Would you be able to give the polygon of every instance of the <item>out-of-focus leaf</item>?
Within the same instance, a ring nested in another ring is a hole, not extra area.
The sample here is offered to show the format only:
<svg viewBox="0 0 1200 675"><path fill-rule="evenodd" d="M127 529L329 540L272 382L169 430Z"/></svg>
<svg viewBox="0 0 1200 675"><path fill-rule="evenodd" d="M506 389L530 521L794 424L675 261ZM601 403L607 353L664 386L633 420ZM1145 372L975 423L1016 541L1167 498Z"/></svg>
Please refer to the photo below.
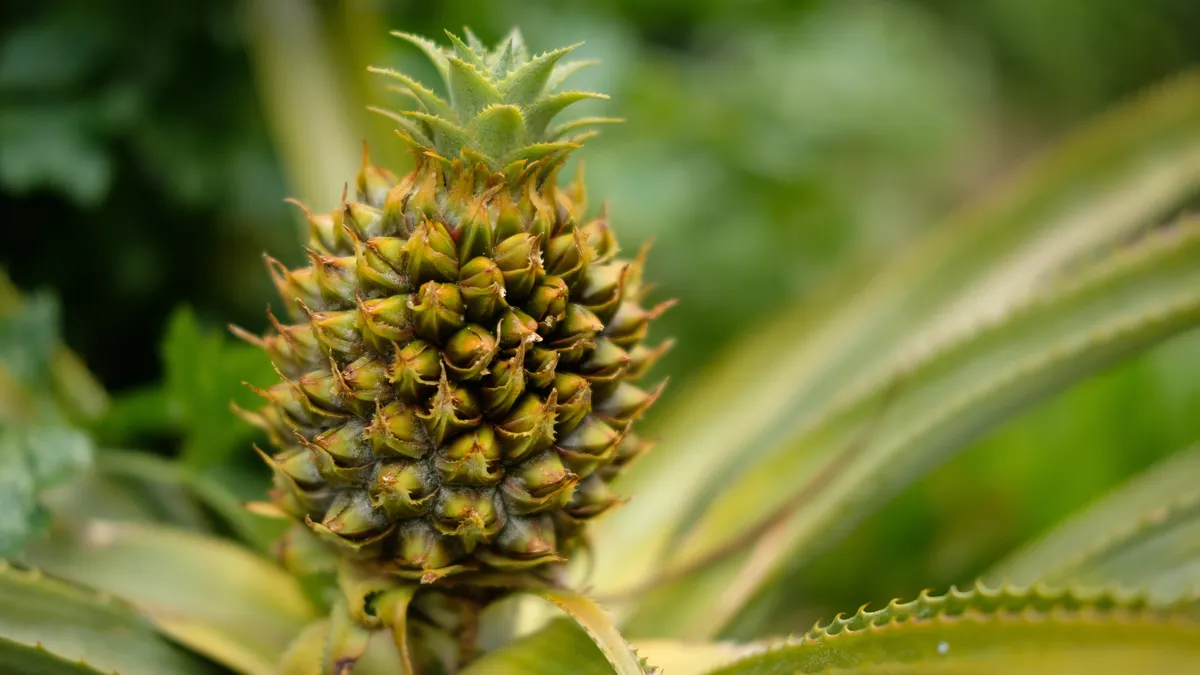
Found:
<svg viewBox="0 0 1200 675"><path fill-rule="evenodd" d="M47 378L53 353L58 343L59 310L57 301L48 294L38 293L30 296L23 302L15 302L0 312L0 364L21 384L29 388L46 389L49 384Z"/></svg>
<svg viewBox="0 0 1200 675"><path fill-rule="evenodd" d="M280 659L277 672L281 675L324 675L324 656L328 642L330 620L321 619L311 624L298 634Z"/></svg>
<svg viewBox="0 0 1200 675"><path fill-rule="evenodd" d="M116 594L137 606L164 632L185 645L241 672L270 672L293 639L316 614L295 580L279 567L227 542L141 524L93 521L75 533L58 532L48 540L31 546L26 556L32 564L69 579Z"/></svg>
<svg viewBox="0 0 1200 675"><path fill-rule="evenodd" d="M686 622L689 634L705 635L717 630L787 564L795 569L912 479L1012 413L1169 336L1200 324L1200 219L1192 217L1050 284L1031 300L939 352L903 365L888 378L852 392L784 453L768 457L730 484L676 553L666 575L697 565L749 527L770 525L755 545L742 547L729 559L735 562L701 571L709 588L721 589L714 600L687 588L687 582L665 596L677 599L667 611ZM663 620L653 611L637 620L646 629ZM679 596L697 603L683 608Z"/></svg>
<svg viewBox="0 0 1200 675"><path fill-rule="evenodd" d="M0 420L16 418L17 409L4 402L28 397L10 390L20 381L26 387L37 389L50 388L65 416L72 421L91 421L103 414L108 406L107 393L78 357L58 340L58 306L51 296L37 293L27 302L4 270L0 267L0 367L6 379L0 385Z"/></svg>
<svg viewBox="0 0 1200 675"><path fill-rule="evenodd" d="M349 107L364 108L365 102L356 106L346 103L346 90L341 87L328 59L317 12L312 2L300 1L280 5L263 0L254 0L246 11L247 35L251 36L250 52L271 131L284 162L285 170L296 196L317 211L332 208L336 203L340 186L357 171L360 141L348 111Z"/></svg>
<svg viewBox="0 0 1200 675"><path fill-rule="evenodd" d="M64 347L60 347L52 356L50 365L53 388L64 413L69 419L89 422L100 418L107 410L110 404L108 393L75 353Z"/></svg>
<svg viewBox="0 0 1200 675"><path fill-rule="evenodd" d="M220 463L255 433L254 428L240 422L230 411L230 401L251 409L261 402L241 382L264 383L273 381L274 376L267 355L255 346L239 343L215 330L203 330L191 309L181 308L174 313L169 322L162 350L166 372L165 393L169 416L185 434L182 458L194 468Z"/></svg>
<svg viewBox="0 0 1200 675"><path fill-rule="evenodd" d="M146 453L112 450L108 449L99 456L98 467L105 476L134 479L144 487L156 489L156 501L162 501L161 492L170 493L177 497L189 497L211 510L241 541L265 554L287 527L283 521L257 515L246 509L242 501L230 491L226 484L203 471L193 471L176 462ZM168 518L166 522L172 524L176 522Z"/></svg>
<svg viewBox="0 0 1200 675"><path fill-rule="evenodd" d="M60 20L56 21L29 22L8 33L0 47L0 91L15 91L35 89L50 89L75 85L96 66L98 52L104 45L107 36L89 28L81 22Z"/></svg>
<svg viewBox="0 0 1200 675"><path fill-rule="evenodd" d="M6 556L20 550L33 533L44 525L44 515L40 510L36 500L36 485L20 434L14 429L0 430L0 556Z"/></svg>
<svg viewBox="0 0 1200 675"><path fill-rule="evenodd" d="M760 327L686 397L668 412L660 432L664 443L623 477L621 489L637 497L597 527L597 566L592 581L600 591L617 591L647 579L675 542L669 534L686 526L699 512L697 500L710 500L723 493L730 479L758 459L787 451L789 440L809 428L852 388L888 377L899 365L1004 312L1044 284L1049 274L1154 222L1177 203L1200 189L1200 119L1193 113L1200 105L1200 73L1183 77L1101 119L1022 172L973 207L960 213L858 292L826 305L831 311L787 310L772 326Z"/></svg>
<svg viewBox="0 0 1200 675"><path fill-rule="evenodd" d="M643 582L675 543L670 534L691 524L704 503L723 493L728 482L759 459L787 451L789 439L812 427L833 404L855 388L887 378L896 368L964 333L974 325L1003 314L1068 265L1154 223L1163 213L1200 188L1200 122L1193 113L1200 101L1200 75L1181 78L1098 121L1007 182L977 205L960 213L868 284L865 290L825 304L825 312L802 308L788 310L772 325L758 330L671 411L660 431L664 445L633 467L620 488L638 497L598 526L597 565L592 581L600 591L616 591Z"/></svg>
<svg viewBox="0 0 1200 675"><path fill-rule="evenodd" d="M586 596L576 592L557 588L532 588L522 591L548 601L569 615L585 632L602 654L616 675L641 675L644 670L633 648L621 634L607 613L598 605Z"/></svg>
<svg viewBox="0 0 1200 675"><path fill-rule="evenodd" d="M567 589L547 587L540 584L517 583L513 588L519 592L546 600L567 614L575 624L563 627L560 622L552 622L547 629L551 635L563 635L560 647L547 647L549 655L562 654L566 661L561 663L537 663L536 653L555 639L539 633L489 653L471 665L465 673L469 675L481 675L494 672L574 672L587 673L594 672L615 673L619 675L643 675L644 663L633 648L617 629L610 616L597 604L585 595ZM580 636L586 641L577 643L575 638ZM560 670L543 670L554 665ZM497 585L504 586L508 585L502 581Z"/></svg>
<svg viewBox="0 0 1200 675"><path fill-rule="evenodd" d="M1172 602L1185 595L1200 592L1200 446L1161 462L1073 517L997 566L984 578L993 583L1003 580L1026 584L1041 580L1051 583L1115 584L1143 589L1157 602Z"/></svg>
<svg viewBox="0 0 1200 675"><path fill-rule="evenodd" d="M659 669L666 675L700 675L737 660L767 650L768 644L741 644L730 642L701 643L663 640L646 640L636 642L637 653L650 665Z"/></svg>
<svg viewBox="0 0 1200 675"><path fill-rule="evenodd" d="M965 592L954 591L938 598L924 594L909 603L894 602L880 610L866 611L865 607L849 618L839 614L830 624L816 626L803 637L714 671L713 675L792 675L798 673L872 673L900 675L923 673L961 673L984 674L1022 673L1056 675L1063 673L1123 675L1132 672L1188 672L1200 659L1200 624L1193 608L1183 605L1161 610L1147 608L1143 597L1009 588L992 591L981 588Z"/></svg>
<svg viewBox="0 0 1200 675"><path fill-rule="evenodd" d="M39 573L22 571L0 562L0 662L8 672L54 675L84 673L120 673L124 675L215 674L223 672L217 666L172 644L131 608L114 600L45 577Z"/></svg>
<svg viewBox="0 0 1200 675"><path fill-rule="evenodd" d="M43 531L47 522L46 512L38 499L39 493L63 482L88 466L92 460L93 448L90 438L78 430L59 425L15 426L0 426L0 556L9 556L19 552L30 539Z"/></svg>
<svg viewBox="0 0 1200 675"><path fill-rule="evenodd" d="M93 428L100 442L112 444L126 444L129 439L148 434L167 434L177 428L178 407L173 407L171 401L160 385L156 384L121 393L115 397L106 413Z"/></svg>
<svg viewBox="0 0 1200 675"><path fill-rule="evenodd" d="M0 637L0 662L18 673L36 673L40 675L105 675L103 672L83 663L54 654L42 646L19 643Z"/></svg>
<svg viewBox="0 0 1200 675"><path fill-rule="evenodd" d="M578 624L566 619L557 619L539 630L510 644L487 653L473 663L464 671L462 675L556 675L560 673L571 673L579 675L611 675L613 670L599 649Z"/></svg>
<svg viewBox="0 0 1200 675"><path fill-rule="evenodd" d="M836 401L812 429L796 438L788 453L765 459L728 485L696 523L695 532L676 553L675 560L686 562L707 554L747 526L760 523L805 491L833 488L806 480L829 465L849 474L859 462L872 464L886 456L873 454L877 444L919 445L918 437L937 435L938 425L963 424L973 408L988 407L1005 416L1013 406L1030 404L1041 391L1054 390L1123 356L1200 323L1200 220L1200 216L1153 235L1084 271L1053 283L1028 302L935 353L902 365L887 377ZM880 482L855 482L863 492L876 492ZM826 503L828 492L803 495ZM894 466L877 466L894 475ZM955 438L974 434L958 432Z"/></svg>
<svg viewBox="0 0 1200 675"><path fill-rule="evenodd" d="M113 173L112 159L105 151L103 144L88 133L88 111L80 107L58 106L43 106L39 109L9 108L0 109L0 183L20 191L26 191L44 185L54 186L85 204L96 204L107 194Z"/></svg>
<svg viewBox="0 0 1200 675"><path fill-rule="evenodd" d="M167 460L148 454L106 449L96 452L96 468L64 484L43 493L42 500L55 522L69 528L93 520L102 520L163 525L203 533L212 533L218 525L180 478L184 473L181 466Z"/></svg>
<svg viewBox="0 0 1200 675"><path fill-rule="evenodd" d="M59 349L57 303L49 295L36 295L23 302L10 295L0 312L0 388L6 390L0 399L5 405L0 411L0 555L10 555L19 550L30 536L40 531L45 519L36 497L39 492L67 480L89 465L93 450L90 437L66 424L53 395L52 364Z"/></svg>

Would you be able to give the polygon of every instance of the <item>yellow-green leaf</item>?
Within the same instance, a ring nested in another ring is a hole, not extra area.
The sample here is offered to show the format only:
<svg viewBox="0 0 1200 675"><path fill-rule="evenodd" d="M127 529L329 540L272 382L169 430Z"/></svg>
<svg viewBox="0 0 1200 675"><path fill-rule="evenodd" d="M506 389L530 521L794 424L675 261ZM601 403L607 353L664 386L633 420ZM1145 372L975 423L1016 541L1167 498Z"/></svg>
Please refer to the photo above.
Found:
<svg viewBox="0 0 1200 675"><path fill-rule="evenodd" d="M961 336L975 325L999 317L1045 285L1050 278L1153 223L1200 189L1200 73L1193 72L1161 87L1092 124L939 227L917 245L869 279L819 307L784 308L775 324L759 328L703 378L707 385L683 397L662 417L661 446L623 475L619 489L637 497L595 528L596 571L589 580L602 593L628 591L648 582L676 542L671 533L684 531L703 505L721 495L729 481L757 461L787 452L796 437L811 430L856 388L886 380L900 366Z"/></svg>
<svg viewBox="0 0 1200 675"><path fill-rule="evenodd" d="M277 566L233 544L180 531L139 524L92 521L76 533L56 532L50 539L29 548L27 559L51 573L112 593L134 604L170 637L242 673L270 673L294 637L317 615L294 578Z"/></svg>
<svg viewBox="0 0 1200 675"><path fill-rule="evenodd" d="M997 566L985 578L995 583L1007 578L1016 583L1030 583L1039 580L1055 583L1119 584L1143 589L1158 602L1171 602L1200 588L1200 445L1157 464L1070 519Z"/></svg>
<svg viewBox="0 0 1200 675"><path fill-rule="evenodd" d="M81 673L120 673L124 675L161 675L165 673L180 675L216 674L223 671L212 663L173 644L161 635L132 608L113 599L48 578L38 572L20 571L0 561L0 671L7 673L42 673L46 675L75 675Z"/></svg>
<svg viewBox="0 0 1200 675"><path fill-rule="evenodd" d="M281 675L323 675L325 654L329 636L329 619L321 619L304 628L295 638L280 658L277 672Z"/></svg>
<svg viewBox="0 0 1200 675"><path fill-rule="evenodd" d="M849 618L839 616L826 626L819 625L800 639L713 671L713 675L792 675L798 673L884 673L900 675L932 673L1060 675L1067 674L1093 675L1137 673L1191 672L1200 661L1200 627L1193 610L1183 605L1163 610L1151 609L1137 596L1038 591L1012 588L991 591L981 588L966 592L953 591L942 598L925 595L909 603L895 603L871 613L863 609Z"/></svg>
<svg viewBox="0 0 1200 675"><path fill-rule="evenodd" d="M1057 280L1005 316L930 355L900 365L892 375L851 391L809 430L787 445L787 451L767 458L727 485L669 561L666 575L681 574L717 554L744 531L762 528L765 534L733 555L730 563L700 571L710 588L721 588L716 600L691 588L663 589L664 611L682 621L685 634L704 637L717 632L757 591L786 567L796 568L917 476L1021 408L1172 335L1200 325L1200 219L1192 217ZM652 609L638 620L637 630L651 630L664 620Z"/></svg>
<svg viewBox="0 0 1200 675"><path fill-rule="evenodd" d="M550 602L568 614L586 633L599 649L616 675L642 675L644 670L632 647L620 633L611 619L600 606L586 596L576 592L558 588L528 588L523 591Z"/></svg>
<svg viewBox="0 0 1200 675"><path fill-rule="evenodd" d="M571 673L575 675L612 675L613 669L598 648L581 628L572 621L558 618L537 631L510 644L483 655L464 670L462 675L557 675L561 673Z"/></svg>

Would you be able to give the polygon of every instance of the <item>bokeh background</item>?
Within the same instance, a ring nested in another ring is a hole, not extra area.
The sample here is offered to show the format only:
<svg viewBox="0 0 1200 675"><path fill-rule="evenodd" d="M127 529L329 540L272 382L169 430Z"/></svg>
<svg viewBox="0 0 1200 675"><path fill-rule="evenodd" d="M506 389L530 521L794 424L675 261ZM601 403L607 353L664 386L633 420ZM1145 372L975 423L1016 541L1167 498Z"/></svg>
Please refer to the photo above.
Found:
<svg viewBox="0 0 1200 675"><path fill-rule="evenodd" d="M226 322L261 331L272 291L260 257L267 249L287 263L301 260L299 213L282 200L295 195L317 209L332 208L357 166L360 142L369 141L374 157L403 170L406 159L384 120L366 113L366 104L397 106L403 102L364 70L371 63L432 75L413 50L386 35L386 27L433 35L467 24L489 42L518 24L537 50L583 40L582 56L605 59L579 75L578 86L611 93L594 111L628 118L590 143L585 155L588 188L609 201L612 220L628 247L655 240L647 275L661 297L682 299L655 329L679 344L658 369L673 379L668 395L705 385L705 365L786 305L820 301L827 289L886 262L897 249L1076 124L1146 86L1200 62L1200 3L1190 0L782 0L399 1L227 0L10 0L0 7L0 261L18 287L58 298L60 330L118 401L101 438L174 454L253 493L266 483L248 448L254 434L231 419L226 401L246 397L237 382L270 376L259 356L223 336ZM779 603L805 617L971 579L1007 551L1157 458L1200 438L1200 339L1180 338L1071 390L991 435L907 491L786 590Z"/></svg>

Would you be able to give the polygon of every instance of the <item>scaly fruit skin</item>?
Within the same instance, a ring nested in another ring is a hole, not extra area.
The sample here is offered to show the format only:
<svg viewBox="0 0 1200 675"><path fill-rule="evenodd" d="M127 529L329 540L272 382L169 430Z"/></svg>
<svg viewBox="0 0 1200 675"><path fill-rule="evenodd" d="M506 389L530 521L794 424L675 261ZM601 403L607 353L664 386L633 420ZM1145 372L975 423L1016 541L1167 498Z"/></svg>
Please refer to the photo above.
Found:
<svg viewBox="0 0 1200 675"><path fill-rule="evenodd" d="M310 215L309 267L292 270L269 258L268 265L294 324L271 318L275 331L261 339L283 381L262 393L268 404L250 418L266 430L277 454L264 457L274 469L276 505L351 556L407 578L429 582L449 574L473 570L511 572L565 560L579 543L583 524L618 502L607 485L623 465L647 448L629 428L658 395L633 384L664 350L643 345L649 321L665 307L646 310L640 305L642 258L623 260L603 214L588 221L583 183L557 188L557 171L582 137L559 140L581 124L549 125L551 118L569 103L599 95L552 90L576 65L557 63L570 48L529 58L516 32L490 52L468 33L469 46L451 35L454 47L446 51L416 36L401 35L423 49L446 79L449 102L405 76L388 71L422 106L396 115L400 136L415 150L416 169L400 178L364 159L355 195L330 214Z"/></svg>

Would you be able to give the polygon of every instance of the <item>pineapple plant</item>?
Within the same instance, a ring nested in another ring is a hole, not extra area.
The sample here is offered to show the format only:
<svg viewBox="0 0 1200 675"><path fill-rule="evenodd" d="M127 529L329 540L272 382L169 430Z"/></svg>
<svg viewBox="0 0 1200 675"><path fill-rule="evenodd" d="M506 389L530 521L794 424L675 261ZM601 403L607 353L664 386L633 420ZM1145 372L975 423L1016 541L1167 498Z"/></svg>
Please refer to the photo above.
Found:
<svg viewBox="0 0 1200 675"><path fill-rule="evenodd" d="M1198 183L1200 79L1183 77L1098 121L890 264L865 288L820 315L785 311L682 397L659 425L662 444L653 454L631 428L661 389L639 383L666 345L645 342L649 323L668 306L645 307L644 254L622 259L603 211L590 215L581 178L560 187L562 165L600 118L550 124L555 113L594 94L558 90L577 63L562 61L571 48L530 56L516 32L490 50L469 33L446 48L404 33L444 77L443 95L398 72L383 71L416 101L415 109L391 114L416 168L400 177L364 158L356 179L332 214L307 213L309 267L267 263L285 307L265 337L234 329L251 347L207 341L184 319L179 333L198 344L266 351L280 382L257 390L265 405L239 412L270 440L271 500L243 507L226 482L150 454L96 448L96 465L65 490L45 490L37 505L54 526L39 538L31 515L23 544L0 565L0 664L16 673L468 673L557 673L1074 672L1194 669L1200 643L1194 539L1200 455L1190 449L1157 466L966 586L837 616L788 637L764 632L790 610L784 582L894 493L1002 422L1101 370L1200 327L1200 219L1187 212ZM71 429L109 413L102 392L44 329L28 341L61 355L42 359L46 373L13 377L13 354L0 348L0 446L8 473L27 471L18 503L32 513L35 490L59 448L25 429L32 409L43 424ZM24 330L36 308L0 286L0 347ZM547 600L572 620L542 621L523 596Z"/></svg>
<svg viewBox="0 0 1200 675"><path fill-rule="evenodd" d="M608 483L648 446L631 429L662 388L644 389L637 383L667 346L646 344L648 325L667 305L645 308L642 274L645 255L623 258L603 212L590 218L583 182L560 189L557 178L564 163L602 117L552 123L570 104L602 95L559 89L581 62L564 61L571 47L531 56L517 31L489 50L469 31L445 49L414 35L397 34L423 50L444 80L448 100L403 73L379 69L419 103L419 108L394 115L400 139L414 151L415 169L401 177L371 163L365 151L354 194L330 214L309 215L308 268L290 270L267 258L291 324L270 317L276 329L263 339L248 338L267 349L283 381L261 393L268 405L245 416L266 431L277 453L264 457L275 473L275 505L348 555L389 573L427 583L457 573L534 571L565 560L581 546L583 525L619 502Z"/></svg>

